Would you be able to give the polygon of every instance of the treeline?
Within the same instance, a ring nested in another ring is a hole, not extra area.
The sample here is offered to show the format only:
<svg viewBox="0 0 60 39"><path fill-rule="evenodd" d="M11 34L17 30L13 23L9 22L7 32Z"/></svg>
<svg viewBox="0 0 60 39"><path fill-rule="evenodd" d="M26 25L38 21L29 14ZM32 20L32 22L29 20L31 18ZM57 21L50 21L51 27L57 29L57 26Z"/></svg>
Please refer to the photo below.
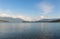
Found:
<svg viewBox="0 0 60 39"><path fill-rule="evenodd" d="M4 20L0 20L0 22L10 22L5 20Z"/></svg>

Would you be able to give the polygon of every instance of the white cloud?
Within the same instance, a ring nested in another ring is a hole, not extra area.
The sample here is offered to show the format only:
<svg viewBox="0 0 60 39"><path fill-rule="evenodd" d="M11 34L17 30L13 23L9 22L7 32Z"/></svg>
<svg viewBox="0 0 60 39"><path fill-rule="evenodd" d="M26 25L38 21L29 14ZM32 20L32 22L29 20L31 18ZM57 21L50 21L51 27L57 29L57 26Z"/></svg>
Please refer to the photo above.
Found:
<svg viewBox="0 0 60 39"><path fill-rule="evenodd" d="M40 20L48 17L42 15L37 17L36 17L32 20L35 20L33 21Z"/></svg>
<svg viewBox="0 0 60 39"><path fill-rule="evenodd" d="M14 17L19 18L21 18L27 21L31 21L32 19L32 18L25 16L21 15L17 15Z"/></svg>
<svg viewBox="0 0 60 39"><path fill-rule="evenodd" d="M39 9L42 11L42 14L46 14L51 13L54 7L53 5L47 2L42 2L38 4Z"/></svg>
<svg viewBox="0 0 60 39"><path fill-rule="evenodd" d="M15 18L19 18L29 21L33 20L30 18L31 17L27 17L22 15L16 15L12 14L13 12L8 9L5 9L7 10L0 9L0 17L10 17Z"/></svg>
<svg viewBox="0 0 60 39"><path fill-rule="evenodd" d="M42 1L44 2L41 2L37 4L38 8L41 12L40 14L42 15L36 18L39 18L38 21L39 19L50 18L47 16L50 12L51 14L54 8L54 5L53 5L46 1Z"/></svg>
<svg viewBox="0 0 60 39"><path fill-rule="evenodd" d="M32 19L32 18L21 15L13 15L2 13L1 15L0 13L0 17L10 17L15 18L19 18L23 19L27 21L31 21Z"/></svg>

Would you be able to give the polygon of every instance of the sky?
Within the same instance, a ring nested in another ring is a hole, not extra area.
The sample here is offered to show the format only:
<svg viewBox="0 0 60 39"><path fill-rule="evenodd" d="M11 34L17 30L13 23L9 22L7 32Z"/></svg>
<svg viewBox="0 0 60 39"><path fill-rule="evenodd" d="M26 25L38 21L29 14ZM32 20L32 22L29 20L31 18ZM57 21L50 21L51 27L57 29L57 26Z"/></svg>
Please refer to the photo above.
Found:
<svg viewBox="0 0 60 39"><path fill-rule="evenodd" d="M0 0L0 16L4 17L8 17L21 18L27 20L39 20L43 18L60 18L60 0Z"/></svg>

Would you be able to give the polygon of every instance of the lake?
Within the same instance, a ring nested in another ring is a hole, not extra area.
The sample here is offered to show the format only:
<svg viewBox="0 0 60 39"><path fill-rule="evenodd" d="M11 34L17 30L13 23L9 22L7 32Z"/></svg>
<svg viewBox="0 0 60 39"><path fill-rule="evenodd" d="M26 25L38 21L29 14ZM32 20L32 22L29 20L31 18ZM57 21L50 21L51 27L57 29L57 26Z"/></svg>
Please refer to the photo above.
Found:
<svg viewBox="0 0 60 39"><path fill-rule="evenodd" d="M0 23L0 39L60 39L60 23Z"/></svg>

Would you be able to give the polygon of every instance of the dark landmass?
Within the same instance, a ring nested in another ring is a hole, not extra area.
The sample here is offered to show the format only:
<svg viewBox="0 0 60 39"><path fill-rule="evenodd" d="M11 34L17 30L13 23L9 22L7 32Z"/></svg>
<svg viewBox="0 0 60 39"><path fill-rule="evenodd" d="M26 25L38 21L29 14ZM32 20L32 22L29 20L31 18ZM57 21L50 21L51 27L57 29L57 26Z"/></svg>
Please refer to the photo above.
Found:
<svg viewBox="0 0 60 39"><path fill-rule="evenodd" d="M19 22L24 23L34 23L45 22L60 22L60 19L43 19L35 21L25 21L24 19L18 18L6 17L0 17L0 22L4 22L15 23L21 23Z"/></svg>
<svg viewBox="0 0 60 39"><path fill-rule="evenodd" d="M0 22L10 22L5 20L4 20L0 20Z"/></svg>
<svg viewBox="0 0 60 39"><path fill-rule="evenodd" d="M13 23L19 23L23 21L24 21L24 20L20 18L16 18L8 17L0 17L0 22L4 22Z"/></svg>
<svg viewBox="0 0 60 39"><path fill-rule="evenodd" d="M27 23L34 23L45 22L60 22L60 19L56 20L54 20L48 21L22 21L20 22ZM8 22L10 21L4 20L0 20L0 22Z"/></svg>
<svg viewBox="0 0 60 39"><path fill-rule="evenodd" d="M50 21L53 22L60 22L60 19L56 20Z"/></svg>
<svg viewBox="0 0 60 39"><path fill-rule="evenodd" d="M60 19L56 19L58 20L47 20L43 21L45 20L33 21L22 21L25 23L34 23L45 22L60 22Z"/></svg>

